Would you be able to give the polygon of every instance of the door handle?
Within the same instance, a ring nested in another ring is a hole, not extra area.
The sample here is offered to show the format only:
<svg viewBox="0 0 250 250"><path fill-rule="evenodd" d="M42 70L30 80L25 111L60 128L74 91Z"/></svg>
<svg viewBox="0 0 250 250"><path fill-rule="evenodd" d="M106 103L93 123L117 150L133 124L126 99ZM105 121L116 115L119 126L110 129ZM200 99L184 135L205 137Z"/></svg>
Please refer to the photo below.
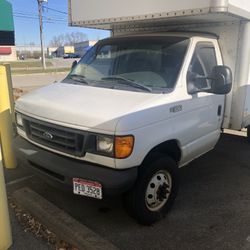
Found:
<svg viewBox="0 0 250 250"><path fill-rule="evenodd" d="M220 116L221 116L222 110L222 105L220 105L218 106L217 115Z"/></svg>

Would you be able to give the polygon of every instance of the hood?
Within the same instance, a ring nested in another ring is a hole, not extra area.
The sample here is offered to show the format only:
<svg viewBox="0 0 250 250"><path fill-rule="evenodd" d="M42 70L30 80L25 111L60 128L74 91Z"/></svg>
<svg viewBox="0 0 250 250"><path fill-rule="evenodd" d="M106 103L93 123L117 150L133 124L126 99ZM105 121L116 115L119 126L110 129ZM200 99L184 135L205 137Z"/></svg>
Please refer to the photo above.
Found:
<svg viewBox="0 0 250 250"><path fill-rule="evenodd" d="M95 131L105 131L114 132L119 119L130 113L143 109L151 103L157 98L158 99L160 95L151 93L126 91L95 87L62 83L56 83L34 91L20 98L16 104L16 109L24 114L58 123L71 125ZM128 130L133 129L128 127Z"/></svg>

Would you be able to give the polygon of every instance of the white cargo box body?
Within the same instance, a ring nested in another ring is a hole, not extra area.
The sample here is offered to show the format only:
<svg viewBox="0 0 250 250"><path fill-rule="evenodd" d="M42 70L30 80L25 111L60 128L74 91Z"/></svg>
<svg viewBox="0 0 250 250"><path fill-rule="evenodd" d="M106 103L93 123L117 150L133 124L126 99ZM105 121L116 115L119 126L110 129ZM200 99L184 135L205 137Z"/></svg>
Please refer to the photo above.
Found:
<svg viewBox="0 0 250 250"><path fill-rule="evenodd" d="M91 27L95 28L108 29L112 30L119 24L132 24L136 21L144 22L164 22L167 18L168 22L172 21L174 23L182 21L186 23L188 21L192 22L195 20L206 21L208 20L213 21L220 20L224 21L229 20L234 20L238 17L249 19L250 17L250 4L249 0L191 0L187 1L179 0L129 0L125 1L121 0L69 0L69 24L73 26ZM220 13L223 15L213 15L216 13ZM186 17L179 20L179 16ZM227 18L224 14L228 14Z"/></svg>
<svg viewBox="0 0 250 250"><path fill-rule="evenodd" d="M209 32L218 35L224 63L232 69L234 80L234 84L233 91L226 97L226 106L223 127L239 130L244 127L250 124L250 21L250 0L191 0L187 1L179 0L129 0L125 1L121 0L69 0L69 25L74 26L103 29L111 30L113 35L120 35L155 32L178 31L186 31Z"/></svg>

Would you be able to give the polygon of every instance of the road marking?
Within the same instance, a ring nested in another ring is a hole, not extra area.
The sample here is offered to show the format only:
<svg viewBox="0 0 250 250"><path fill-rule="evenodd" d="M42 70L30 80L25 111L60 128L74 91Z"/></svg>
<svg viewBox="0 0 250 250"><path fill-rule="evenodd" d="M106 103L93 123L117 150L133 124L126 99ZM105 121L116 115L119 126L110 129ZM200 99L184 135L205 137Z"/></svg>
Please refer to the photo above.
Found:
<svg viewBox="0 0 250 250"><path fill-rule="evenodd" d="M31 175L29 176L24 177L14 180L15 181L11 181L7 183L6 182L6 186L10 186L14 184L16 184L20 182L24 181L33 177L33 175Z"/></svg>

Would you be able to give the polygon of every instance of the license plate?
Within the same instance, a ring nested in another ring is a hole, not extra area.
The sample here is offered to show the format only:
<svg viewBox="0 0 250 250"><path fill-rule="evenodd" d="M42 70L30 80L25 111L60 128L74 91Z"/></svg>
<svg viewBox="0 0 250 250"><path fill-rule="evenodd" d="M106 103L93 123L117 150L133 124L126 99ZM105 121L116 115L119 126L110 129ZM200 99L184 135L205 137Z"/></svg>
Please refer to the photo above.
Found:
<svg viewBox="0 0 250 250"><path fill-rule="evenodd" d="M100 183L92 181L80 179L78 178L73 178L73 193L79 195L86 196L98 199L102 199L102 186Z"/></svg>

